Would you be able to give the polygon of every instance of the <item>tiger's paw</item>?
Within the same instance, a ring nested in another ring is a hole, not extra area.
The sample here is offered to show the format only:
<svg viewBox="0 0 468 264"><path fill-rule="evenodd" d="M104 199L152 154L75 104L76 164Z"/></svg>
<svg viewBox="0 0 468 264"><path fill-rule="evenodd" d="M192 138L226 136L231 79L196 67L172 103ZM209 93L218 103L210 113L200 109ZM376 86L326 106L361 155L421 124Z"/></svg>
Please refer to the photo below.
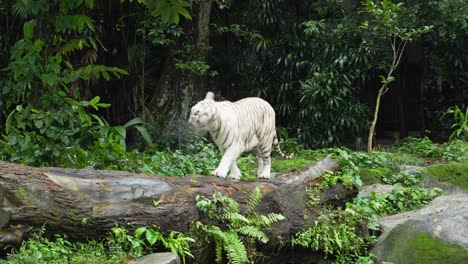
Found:
<svg viewBox="0 0 468 264"><path fill-rule="evenodd" d="M270 175L266 173L262 173L258 175L258 178L261 179L269 179L270 177Z"/></svg>
<svg viewBox="0 0 468 264"><path fill-rule="evenodd" d="M241 174L236 174L233 173L229 174L228 178L230 179L239 180L240 180Z"/></svg>
<svg viewBox="0 0 468 264"><path fill-rule="evenodd" d="M211 172L212 177L213 176L225 178L227 177L227 172L224 173L220 172L221 171L217 169Z"/></svg>

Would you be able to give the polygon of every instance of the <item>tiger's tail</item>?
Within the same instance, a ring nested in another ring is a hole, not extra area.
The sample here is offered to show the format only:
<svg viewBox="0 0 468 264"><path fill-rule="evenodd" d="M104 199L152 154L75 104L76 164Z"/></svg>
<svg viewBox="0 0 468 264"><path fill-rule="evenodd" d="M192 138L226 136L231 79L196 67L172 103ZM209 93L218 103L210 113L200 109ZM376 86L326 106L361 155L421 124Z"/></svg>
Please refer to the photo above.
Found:
<svg viewBox="0 0 468 264"><path fill-rule="evenodd" d="M292 153L289 155L284 154L280 148L278 139L276 133L273 139L273 146L276 152L284 158L287 159L292 159L294 157L294 153Z"/></svg>

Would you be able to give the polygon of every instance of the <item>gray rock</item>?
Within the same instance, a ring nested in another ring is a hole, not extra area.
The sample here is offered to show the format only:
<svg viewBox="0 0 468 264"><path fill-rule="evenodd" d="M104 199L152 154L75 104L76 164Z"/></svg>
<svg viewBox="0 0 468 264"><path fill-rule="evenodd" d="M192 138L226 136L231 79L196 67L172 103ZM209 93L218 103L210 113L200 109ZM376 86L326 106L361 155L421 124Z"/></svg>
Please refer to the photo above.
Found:
<svg viewBox="0 0 468 264"><path fill-rule="evenodd" d="M377 184L373 184L371 185L365 186L361 188L359 192L358 197L366 197L371 196L371 193L374 192L377 194L375 195L379 195L383 193L391 193L395 186L393 185Z"/></svg>
<svg viewBox="0 0 468 264"><path fill-rule="evenodd" d="M425 167L410 165L401 165L400 168L400 172L408 172L412 174L413 174L421 172L424 168Z"/></svg>
<svg viewBox="0 0 468 264"><path fill-rule="evenodd" d="M164 252L160 253L156 253L144 256L140 258L133 260L129 261L128 264L180 264L181 262L180 258L178 255L171 252Z"/></svg>
<svg viewBox="0 0 468 264"><path fill-rule="evenodd" d="M385 261L389 261L400 264L411 263L444 263L464 264L468 263L468 194L457 194L459 195L442 196L435 199L426 207L417 211L407 212L382 218L380 222L382 227L382 233L379 237L373 251L378 262Z"/></svg>
<svg viewBox="0 0 468 264"><path fill-rule="evenodd" d="M432 175L430 174L426 174L420 185L423 187L428 188L434 188L436 187L442 189L445 195L462 194L468 194L468 191L464 189L461 187L455 185L448 182L442 182L440 181Z"/></svg>

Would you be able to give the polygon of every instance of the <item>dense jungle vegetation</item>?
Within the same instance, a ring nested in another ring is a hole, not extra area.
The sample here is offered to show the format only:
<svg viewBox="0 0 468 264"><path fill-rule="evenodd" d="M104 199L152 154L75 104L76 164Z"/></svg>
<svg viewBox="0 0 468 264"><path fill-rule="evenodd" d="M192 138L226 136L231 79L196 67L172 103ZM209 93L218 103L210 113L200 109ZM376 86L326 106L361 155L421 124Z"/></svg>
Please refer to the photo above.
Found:
<svg viewBox="0 0 468 264"><path fill-rule="evenodd" d="M314 206L317 191L340 182L349 187L359 187L373 180L366 177L368 170L385 169L377 181L399 185L391 194L357 198L338 210L330 209L316 225L298 234L291 244L321 252L337 263L373 263L369 250L375 239L374 235L363 236L355 232L356 225L366 225L377 231L379 216L420 208L441 193L440 189L423 188L419 184L422 176L399 173L399 165L425 165L437 163L455 163L464 172L468 160L468 6L465 0L330 0L297 1L285 0L111 0L105 1L83 0L0 0L0 160L29 165L122 170L176 176L191 174L208 175L218 164L221 155L211 141L198 135L186 124L190 107L205 96L207 91L214 91L218 99L234 101L249 96L259 96L270 102L276 112L281 147L287 152L297 153L292 161L274 157L272 171L278 174L305 167L328 155L341 160L342 169L310 189L310 205ZM285 217L271 214L262 222L254 208L263 196L258 192L252 192L249 211L241 213L235 201L220 194L199 198L197 206L211 221L198 224L194 234L160 232L157 226L140 228L133 234L117 225L104 240L73 244L62 235L51 238L43 236L44 230L31 237L15 254L3 259L0 263L115 263L165 248L189 260L192 255L190 247L206 239L216 249L216 262L244 263L256 260L255 244L269 241L262 229ZM255 157L246 153L238 164L245 180L256 178ZM227 212L224 218L212 214L218 207Z"/></svg>

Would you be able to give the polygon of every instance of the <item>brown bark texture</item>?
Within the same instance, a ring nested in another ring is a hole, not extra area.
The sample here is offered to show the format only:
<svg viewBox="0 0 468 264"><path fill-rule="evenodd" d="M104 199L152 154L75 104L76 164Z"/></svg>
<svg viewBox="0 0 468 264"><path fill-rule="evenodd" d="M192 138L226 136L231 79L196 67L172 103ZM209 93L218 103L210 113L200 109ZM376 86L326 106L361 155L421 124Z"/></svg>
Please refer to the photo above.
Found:
<svg viewBox="0 0 468 264"><path fill-rule="evenodd" d="M195 199L197 195L211 196L215 190L235 199L242 207L247 201L252 190L258 186L263 194L263 198L257 210L264 213L274 212L283 214L287 219L275 224L271 230L274 235L288 240L295 233L316 219L322 207L329 204L336 206L341 205L357 194L357 190L348 189L341 185L337 185L320 193L320 204L311 209L307 206L308 196L305 189L310 185L321 180L321 176L327 171L335 171L340 167L336 160L326 158L304 170L279 176L270 180L236 181L211 176L191 175L184 177L170 177L147 174L140 174L121 171L95 170L90 169L40 168L32 167L0 161L0 247L19 243L27 231L44 225L48 232L65 234L72 238L81 239L98 238L108 233L112 227L118 224L131 230L143 226L159 225L162 231L176 231L187 232L193 223L200 218ZM157 207L153 201L160 201Z"/></svg>
<svg viewBox="0 0 468 264"><path fill-rule="evenodd" d="M153 114L171 115L175 114L183 119L188 117L191 108L195 102L203 99L208 89L208 81L206 75L202 75L186 70L179 69L176 65L177 61L186 62L190 60L195 59L206 62L209 45L210 21L210 17L212 6L212 0L192 2L192 10L193 16L192 20L183 20L181 23L184 33L177 41L177 45L169 49L161 71L161 76L157 83L149 104L150 110ZM195 48L192 52L185 49L191 46ZM185 57L180 55L180 53L185 53Z"/></svg>

